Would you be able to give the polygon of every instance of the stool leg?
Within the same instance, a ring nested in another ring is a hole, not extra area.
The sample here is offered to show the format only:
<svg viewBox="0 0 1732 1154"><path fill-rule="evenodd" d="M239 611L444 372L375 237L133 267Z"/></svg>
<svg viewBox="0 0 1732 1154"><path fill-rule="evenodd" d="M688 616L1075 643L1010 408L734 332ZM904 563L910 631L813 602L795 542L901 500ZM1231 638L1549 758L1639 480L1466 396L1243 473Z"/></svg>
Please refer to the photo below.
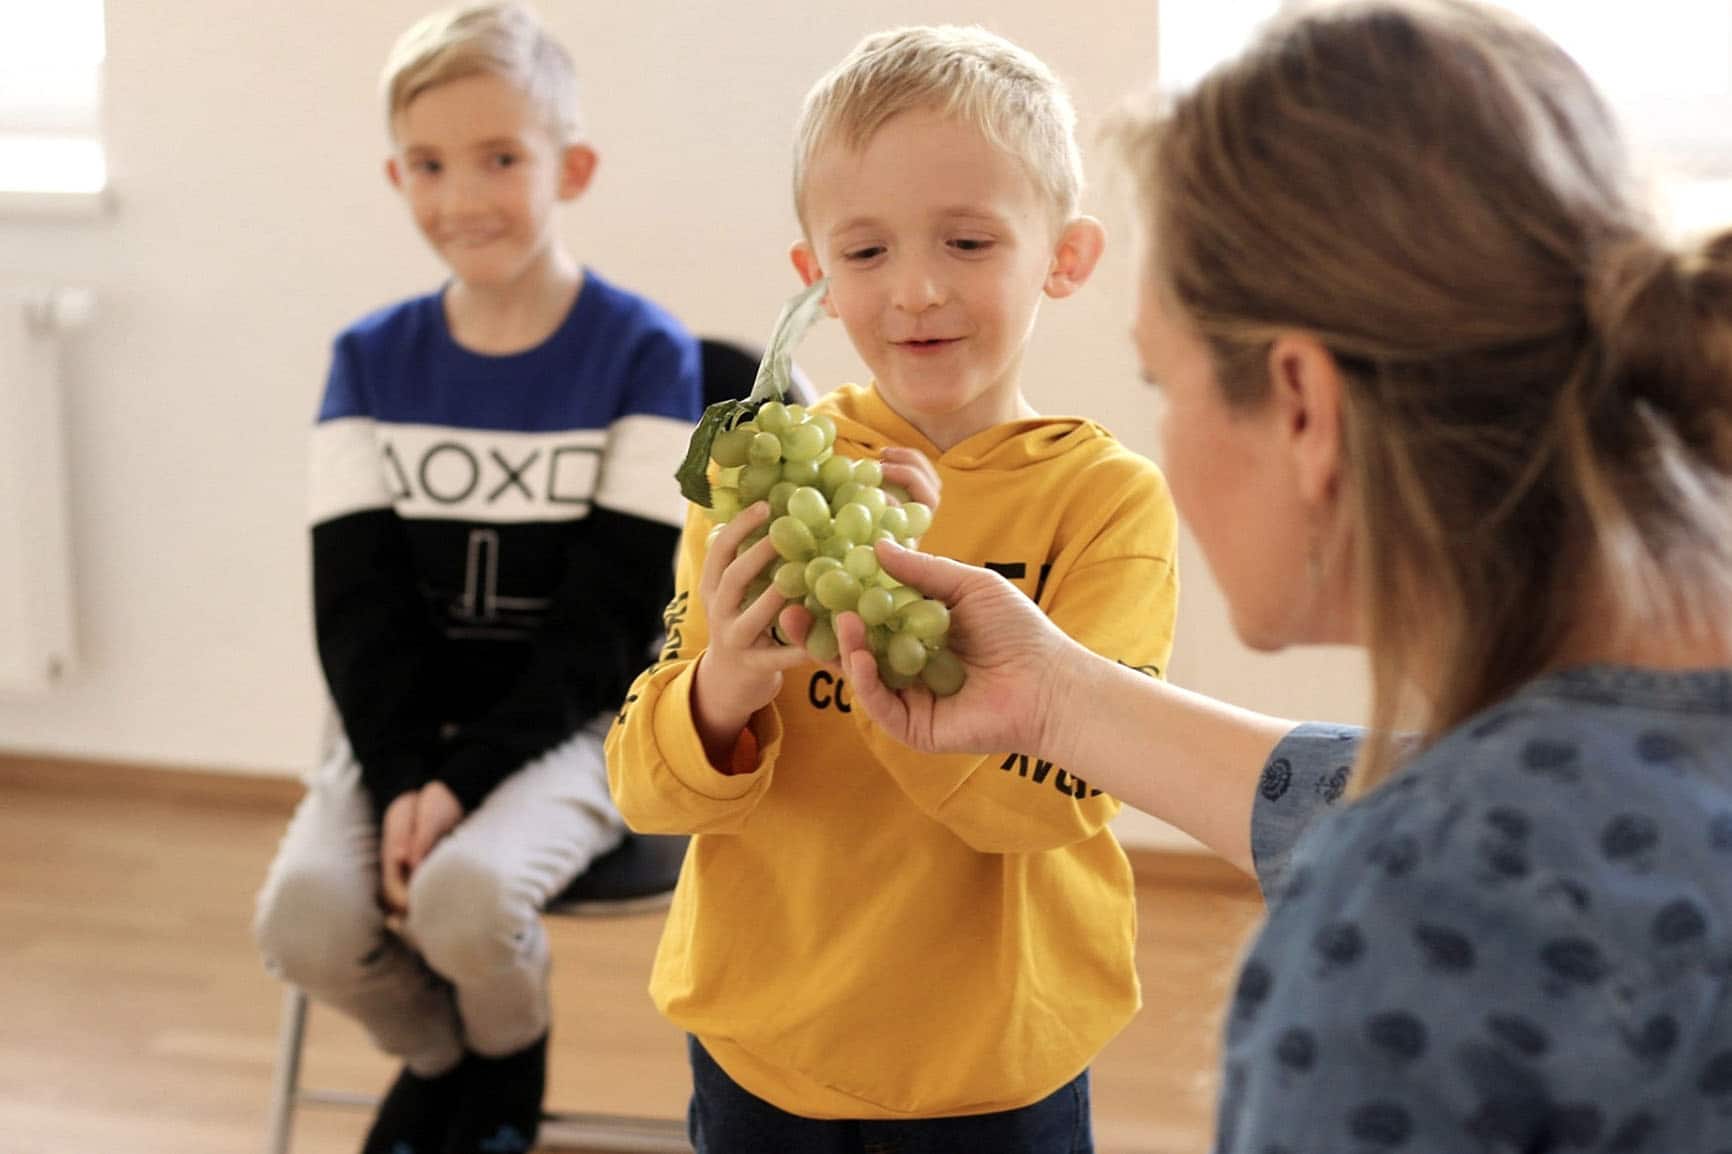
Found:
<svg viewBox="0 0 1732 1154"><path fill-rule="evenodd" d="M297 986L287 986L284 991L278 1055L275 1070L265 1154L289 1154L295 1110L299 1094L299 1075L307 1012L307 996Z"/></svg>

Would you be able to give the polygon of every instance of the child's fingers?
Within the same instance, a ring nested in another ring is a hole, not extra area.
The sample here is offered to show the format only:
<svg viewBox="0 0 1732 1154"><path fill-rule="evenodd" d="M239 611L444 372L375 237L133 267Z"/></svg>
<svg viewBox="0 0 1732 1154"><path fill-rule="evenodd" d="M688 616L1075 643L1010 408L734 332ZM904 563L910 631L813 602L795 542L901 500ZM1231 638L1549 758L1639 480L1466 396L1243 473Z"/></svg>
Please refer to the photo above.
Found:
<svg viewBox="0 0 1732 1154"><path fill-rule="evenodd" d="M701 579L701 589L713 591L718 588L724 573L734 560L739 545L754 531L767 522L770 510L767 502L756 502L739 513L722 528L705 559Z"/></svg>
<svg viewBox="0 0 1732 1154"><path fill-rule="evenodd" d="M712 621L723 623L740 614L747 590L753 581L760 577L776 555L773 543L766 537L752 546L725 566L707 609ZM727 627L718 625L718 632Z"/></svg>
<svg viewBox="0 0 1732 1154"><path fill-rule="evenodd" d="M886 481L899 485L909 493L910 498L936 509L939 498L940 482L924 455L909 449L886 449L881 456L881 467Z"/></svg>
<svg viewBox="0 0 1732 1154"><path fill-rule="evenodd" d="M787 599L772 585L740 613L736 624L740 634L745 637L756 638L767 631L787 603Z"/></svg>

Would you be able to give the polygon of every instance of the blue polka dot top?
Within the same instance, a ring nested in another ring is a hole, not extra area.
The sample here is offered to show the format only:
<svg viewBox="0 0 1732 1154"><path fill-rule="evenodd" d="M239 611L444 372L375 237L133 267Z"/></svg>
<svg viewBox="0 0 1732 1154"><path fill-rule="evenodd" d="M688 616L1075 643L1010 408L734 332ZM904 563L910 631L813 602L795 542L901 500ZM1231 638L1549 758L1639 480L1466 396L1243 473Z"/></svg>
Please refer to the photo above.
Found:
<svg viewBox="0 0 1732 1154"><path fill-rule="evenodd" d="M1547 675L1445 735L1359 803L1340 803L1363 732L1321 724L1300 726L1277 747L1263 773L1253 815L1252 848L1270 913L1241 970L1228 1007L1217 1150L1234 1154L1345 1154L1575 1151L1732 1154L1732 670L1667 673L1594 666Z"/></svg>

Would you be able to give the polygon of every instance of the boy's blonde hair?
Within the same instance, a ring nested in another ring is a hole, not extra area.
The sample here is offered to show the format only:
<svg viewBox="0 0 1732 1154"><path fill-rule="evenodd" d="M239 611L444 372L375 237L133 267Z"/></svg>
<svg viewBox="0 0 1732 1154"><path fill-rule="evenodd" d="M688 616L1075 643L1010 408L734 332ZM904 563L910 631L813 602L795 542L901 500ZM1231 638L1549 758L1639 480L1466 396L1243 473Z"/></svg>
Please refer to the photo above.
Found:
<svg viewBox="0 0 1732 1154"><path fill-rule="evenodd" d="M1082 163L1075 137L1076 114L1063 84L1041 60L1018 46L980 27L915 26L889 30L866 37L807 93L797 128L793 182L796 210L805 222L804 192L808 169L819 148L835 140L852 150L862 149L885 123L904 112L932 109L976 127L988 141L1021 160L1063 221L1075 216L1082 189Z"/></svg>
<svg viewBox="0 0 1732 1154"><path fill-rule="evenodd" d="M575 71L569 54L549 33L533 11L520 3L466 3L441 10L421 19L400 36L389 53L381 79L389 125L417 96L438 85L479 74L497 75L518 87L539 111L560 145L577 144L582 138Z"/></svg>

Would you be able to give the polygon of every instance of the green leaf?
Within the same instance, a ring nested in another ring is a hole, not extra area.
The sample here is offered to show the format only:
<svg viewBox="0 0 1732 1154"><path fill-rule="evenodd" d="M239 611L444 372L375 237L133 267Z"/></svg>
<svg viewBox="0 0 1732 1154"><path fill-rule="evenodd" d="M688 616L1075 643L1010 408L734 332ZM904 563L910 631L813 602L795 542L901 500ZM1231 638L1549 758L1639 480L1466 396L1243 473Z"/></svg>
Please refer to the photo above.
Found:
<svg viewBox="0 0 1732 1154"><path fill-rule="evenodd" d="M707 474L713 442L718 434L751 417L763 402L784 399L792 389L792 351L813 323L822 316L822 303L828 280L820 279L789 300L781 310L756 376L750 396L745 401L730 399L707 406L693 433L686 454L674 475L684 498L707 509L713 496Z"/></svg>
<svg viewBox="0 0 1732 1154"><path fill-rule="evenodd" d="M675 475L681 492L687 500L707 508L710 504L712 496L707 474L711 450L715 437L721 432L731 427L737 414L747 410L746 402L730 399L713 404L706 408L689 442L687 452Z"/></svg>

